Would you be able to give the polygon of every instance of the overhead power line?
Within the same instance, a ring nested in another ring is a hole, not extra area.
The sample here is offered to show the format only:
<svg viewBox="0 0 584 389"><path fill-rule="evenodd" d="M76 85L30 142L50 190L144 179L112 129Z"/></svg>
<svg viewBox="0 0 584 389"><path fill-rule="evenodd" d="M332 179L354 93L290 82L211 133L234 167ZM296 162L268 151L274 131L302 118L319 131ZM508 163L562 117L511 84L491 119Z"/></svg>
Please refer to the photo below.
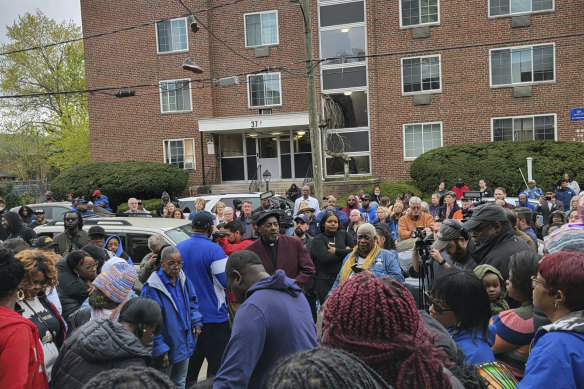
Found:
<svg viewBox="0 0 584 389"><path fill-rule="evenodd" d="M148 22L143 23L106 32L96 34L53 43L9 51L0 53L0 56L2 56L47 48L61 45L71 43L92 39L125 32L155 24L158 22L171 20L180 17L185 17L194 13L189 11L189 14L185 15L180 15L175 17ZM219 4L208 8L195 11L196 14L202 13L237 4L243 0L234 0L230 2Z"/></svg>

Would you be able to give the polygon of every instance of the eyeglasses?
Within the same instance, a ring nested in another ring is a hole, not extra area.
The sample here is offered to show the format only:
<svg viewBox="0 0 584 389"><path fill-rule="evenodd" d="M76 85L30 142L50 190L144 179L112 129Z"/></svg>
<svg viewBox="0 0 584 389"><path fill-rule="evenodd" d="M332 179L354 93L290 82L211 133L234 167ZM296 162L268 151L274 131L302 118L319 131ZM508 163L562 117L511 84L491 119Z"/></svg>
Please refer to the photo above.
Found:
<svg viewBox="0 0 584 389"><path fill-rule="evenodd" d="M183 261L180 261L176 262L167 262L166 265L170 268L174 268L181 267L183 263Z"/></svg>
<svg viewBox="0 0 584 389"><path fill-rule="evenodd" d="M556 289L555 287L551 285L546 283L539 280L534 276L532 276L531 279L531 283L532 289L535 289L537 286L537 284L540 284L547 288Z"/></svg>
<svg viewBox="0 0 584 389"><path fill-rule="evenodd" d="M96 264L91 264L93 265L89 265L81 267L81 269L86 269L84 270L90 271L94 269L97 269L98 265Z"/></svg>
<svg viewBox="0 0 584 389"><path fill-rule="evenodd" d="M452 309L442 307L434 301L428 292L426 292L424 293L429 304L434 306L434 309L438 315L442 314L444 312L448 311L452 311Z"/></svg>

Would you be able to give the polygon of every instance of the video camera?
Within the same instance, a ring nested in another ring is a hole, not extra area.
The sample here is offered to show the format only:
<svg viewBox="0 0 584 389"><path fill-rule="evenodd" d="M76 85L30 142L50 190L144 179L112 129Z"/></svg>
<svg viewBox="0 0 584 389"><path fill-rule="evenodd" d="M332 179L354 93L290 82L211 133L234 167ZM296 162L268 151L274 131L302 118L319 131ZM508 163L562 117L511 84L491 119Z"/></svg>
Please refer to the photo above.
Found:
<svg viewBox="0 0 584 389"><path fill-rule="evenodd" d="M463 197L470 199L472 203L471 207L466 209L462 210L463 218L461 221L463 223L467 221L471 218L472 214L477 207L481 205L488 203L482 199L482 192L478 191L463 191Z"/></svg>
<svg viewBox="0 0 584 389"><path fill-rule="evenodd" d="M423 226L419 226L421 227L416 227L416 230L414 235L414 239L418 239L416 242L416 249L420 250L431 246L434 242L433 232L427 232Z"/></svg>
<svg viewBox="0 0 584 389"><path fill-rule="evenodd" d="M280 228L280 234L285 233L286 230L294 225L293 218L293 209L286 209L286 204L281 202L279 210L275 205L274 208L265 211L277 215L278 221ZM274 196L274 191L268 191L260 194L260 200L268 199Z"/></svg>

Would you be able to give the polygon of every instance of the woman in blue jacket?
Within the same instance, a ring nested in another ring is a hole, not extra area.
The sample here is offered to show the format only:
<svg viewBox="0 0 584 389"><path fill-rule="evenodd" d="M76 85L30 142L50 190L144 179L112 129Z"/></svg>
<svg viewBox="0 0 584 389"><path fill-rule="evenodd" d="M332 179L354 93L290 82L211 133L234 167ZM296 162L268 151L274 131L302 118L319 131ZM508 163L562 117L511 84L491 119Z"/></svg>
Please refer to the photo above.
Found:
<svg viewBox="0 0 584 389"><path fill-rule="evenodd" d="M536 332L526 366L524 378L516 388L532 388L545 386L557 388L573 388L580 389L584 388L584 253L561 251L547 256L538 265L536 277L532 277L533 299L534 307L538 308L549 318L552 323L542 327Z"/></svg>
<svg viewBox="0 0 584 389"><path fill-rule="evenodd" d="M448 330L454 340L465 354L467 363L477 364L495 361L491 347L495 339L489 335L489 322L491 315L490 301L486 290L482 283L473 272L450 269L444 271L440 277L434 280L431 291L427 296L430 305L429 310L430 314Z"/></svg>
<svg viewBox="0 0 584 389"><path fill-rule="evenodd" d="M161 359L161 370L167 374L175 384L177 389L185 389L189 359L195 350L196 340L201 331L202 325L202 315L199 310L194 286L181 269L182 263L180 252L174 247L169 246L163 249L160 255L160 269L151 275L143 287L141 296L152 299L157 302L162 311L164 326L162 333L155 335L152 356Z"/></svg>
<svg viewBox="0 0 584 389"><path fill-rule="evenodd" d="M335 281L328 294L330 296L334 289L343 281L353 276L355 272L369 271L378 277L388 276L403 284L405 281L398 263L398 255L396 250L384 250L378 245L376 231L374 226L368 223L365 223L357 228L357 244L353 250L344 258L343 263Z"/></svg>

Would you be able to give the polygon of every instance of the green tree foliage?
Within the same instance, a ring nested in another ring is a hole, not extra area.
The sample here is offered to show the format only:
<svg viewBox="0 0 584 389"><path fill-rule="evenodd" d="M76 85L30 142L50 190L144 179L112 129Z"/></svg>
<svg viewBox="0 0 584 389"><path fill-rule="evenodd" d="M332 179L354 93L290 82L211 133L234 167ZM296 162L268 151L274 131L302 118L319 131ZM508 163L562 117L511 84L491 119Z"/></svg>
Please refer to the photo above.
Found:
<svg viewBox="0 0 584 389"><path fill-rule="evenodd" d="M49 95L39 97L0 99L0 109L2 109L2 132L28 137L35 133L35 142L42 139L42 147L48 155L42 163L61 170L90 160L88 112L86 95L81 94ZM40 93L51 93L86 89L83 46L82 40L70 43L9 54L0 56L0 92L5 95L22 95ZM80 27L70 23L58 23L37 10L35 14L27 13L22 16L11 26L7 26L8 43L0 46L0 52L10 52L78 38L82 37ZM27 168L21 167L17 170L31 171ZM30 174L24 175L20 178L31 178Z"/></svg>
<svg viewBox="0 0 584 389"><path fill-rule="evenodd" d="M32 127L24 127L16 134L0 134L0 165L2 169L16 175L21 179L32 179L45 176L48 170L48 166L46 162L48 157L48 151L46 147L45 136Z"/></svg>
<svg viewBox="0 0 584 389"><path fill-rule="evenodd" d="M6 203L6 209L8 210L11 208L22 204L20 197L13 192L13 184L5 184L0 186L0 198L4 199Z"/></svg>
<svg viewBox="0 0 584 389"><path fill-rule="evenodd" d="M55 178L51 184L51 188L56 198L65 198L68 193L72 193L76 197L85 195L88 199L97 188L104 194L108 196L111 205L116 206L126 202L130 197L143 198L160 198L163 191L167 191L172 196L180 194L186 186L188 179L188 172L172 165L152 162L95 162L82 164L68 169Z"/></svg>
<svg viewBox="0 0 584 389"><path fill-rule="evenodd" d="M426 193L431 193L435 191L440 181L444 180L448 189L456 183L457 178L462 178L471 189L478 189L478 180L483 179L487 180L487 185L493 188L500 186L505 188L510 196L515 196L526 187L519 170L520 167L527 179L526 157L533 157L533 177L539 188L555 187L557 180L566 172L572 173L574 179L578 181L584 180L584 144L576 142L532 141L524 142L491 142L451 146L435 149L427 152L418 157L411 166L410 174L416 184Z"/></svg>

